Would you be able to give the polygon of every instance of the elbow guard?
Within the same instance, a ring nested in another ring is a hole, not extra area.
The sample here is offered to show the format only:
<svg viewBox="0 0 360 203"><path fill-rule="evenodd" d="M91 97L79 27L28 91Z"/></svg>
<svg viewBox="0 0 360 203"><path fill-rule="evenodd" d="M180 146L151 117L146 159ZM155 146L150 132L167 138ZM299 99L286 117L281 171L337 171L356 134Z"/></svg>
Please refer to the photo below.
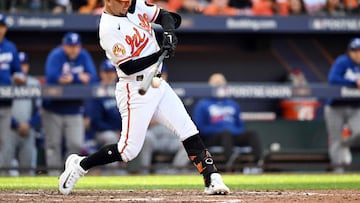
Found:
<svg viewBox="0 0 360 203"><path fill-rule="evenodd" d="M156 20L155 21L156 24L160 24L163 28L165 30L173 30L178 28L181 24L181 17L179 14L171 12L169 12L163 9L161 9L159 14Z"/></svg>
<svg viewBox="0 0 360 203"><path fill-rule="evenodd" d="M173 12L169 12L173 18L175 22L174 21L175 25L175 29L179 28L181 24L182 20L181 16L178 14Z"/></svg>

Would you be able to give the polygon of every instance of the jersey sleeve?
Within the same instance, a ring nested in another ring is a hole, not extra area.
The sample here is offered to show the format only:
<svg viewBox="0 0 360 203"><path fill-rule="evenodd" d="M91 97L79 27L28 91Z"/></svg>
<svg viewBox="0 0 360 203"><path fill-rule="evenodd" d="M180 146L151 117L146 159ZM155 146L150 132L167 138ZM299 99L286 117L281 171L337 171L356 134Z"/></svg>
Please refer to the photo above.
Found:
<svg viewBox="0 0 360 203"><path fill-rule="evenodd" d="M139 9L141 12L146 14L149 18L150 22L154 22L158 16L160 11L160 8L154 4L147 2L149 1L141 0L137 0L136 3L136 9Z"/></svg>
<svg viewBox="0 0 360 203"><path fill-rule="evenodd" d="M49 84L58 84L58 81L60 77L62 74L62 61L59 55L61 55L57 52L55 51L58 49L54 49L49 53L45 63L45 70L46 82Z"/></svg>
<svg viewBox="0 0 360 203"><path fill-rule="evenodd" d="M11 47L11 51L13 56L13 60L11 62L11 73L14 74L14 73L21 74L23 73L21 67L20 60L18 56L18 51L15 45L16 44L10 43Z"/></svg>
<svg viewBox="0 0 360 203"><path fill-rule="evenodd" d="M101 39L100 43L102 47L105 51L107 58L110 59L113 64L117 66L131 59L132 57L131 52L131 48L126 42L124 38L119 35L114 35L109 33L109 34L104 35Z"/></svg>
<svg viewBox="0 0 360 203"><path fill-rule="evenodd" d="M87 50L83 49L84 58L85 70L86 72L90 74L90 84L94 84L97 83L98 79L97 70L96 72L96 67L92 58L90 54Z"/></svg>
<svg viewBox="0 0 360 203"><path fill-rule="evenodd" d="M331 84L335 84L351 86L355 87L357 78L356 77L351 70L352 69L348 69L349 65L346 61L347 61L344 55L339 57L338 57L332 65L329 72L328 77L329 83Z"/></svg>

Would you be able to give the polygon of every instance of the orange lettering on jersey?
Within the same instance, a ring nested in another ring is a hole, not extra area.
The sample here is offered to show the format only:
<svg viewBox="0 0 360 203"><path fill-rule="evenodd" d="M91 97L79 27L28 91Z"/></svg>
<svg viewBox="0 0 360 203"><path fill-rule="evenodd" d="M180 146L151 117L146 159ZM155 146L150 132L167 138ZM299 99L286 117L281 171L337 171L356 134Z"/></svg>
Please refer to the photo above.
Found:
<svg viewBox="0 0 360 203"><path fill-rule="evenodd" d="M131 46L131 52L133 56L138 56L143 49L145 48L147 43L148 43L149 39L149 37L148 39L144 33L141 37L141 35L138 29L134 27L133 29L135 32L133 36L126 35L126 39L125 39L127 44Z"/></svg>
<svg viewBox="0 0 360 203"><path fill-rule="evenodd" d="M141 52L146 46L148 44L149 38L146 38L146 41L139 47L138 48L132 55L133 56L139 56Z"/></svg>
<svg viewBox="0 0 360 203"><path fill-rule="evenodd" d="M150 33L151 33L151 24L149 19L147 15L146 14L140 15L142 14L138 14L138 17L140 21L140 24L139 24L142 28L146 30Z"/></svg>

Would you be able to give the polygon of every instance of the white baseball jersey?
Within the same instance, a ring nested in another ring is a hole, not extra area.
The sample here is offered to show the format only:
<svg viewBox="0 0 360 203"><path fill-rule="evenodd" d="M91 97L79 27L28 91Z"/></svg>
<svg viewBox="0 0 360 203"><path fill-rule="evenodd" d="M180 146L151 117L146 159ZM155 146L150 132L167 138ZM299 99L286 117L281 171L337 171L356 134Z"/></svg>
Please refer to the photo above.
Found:
<svg viewBox="0 0 360 203"><path fill-rule="evenodd" d="M138 0L136 3L136 8L134 13L129 13L124 17L114 16L109 14L103 13L101 17L99 30L100 42L101 47L105 50L107 56L116 67L120 64L132 59L136 59L140 57L144 57L152 54L156 52L160 49L157 43L155 34L153 29L151 23L155 21L158 16L160 9L156 6L147 4L142 0ZM119 69L117 71L119 78L128 76Z"/></svg>
<svg viewBox="0 0 360 203"><path fill-rule="evenodd" d="M115 94L118 106L122 119L122 130L120 139L118 143L118 149L124 162L130 161L136 157L142 148L149 123L152 118L167 127L177 135L181 141L198 133L197 129L179 98L166 81L162 81L158 88L150 87L145 95L140 95L138 92L141 82L136 79L138 75L146 75L150 69L149 67L141 71L128 76L118 68L117 69L119 80L116 85ZM123 17L103 13L101 17L99 28L100 44L105 51L107 56L117 68L119 64L121 64L131 59L136 59L140 57L145 57L156 52L160 49L157 43L154 31L150 23L155 21L159 14L160 10L157 6L145 4L144 0L137 0L134 14L129 13Z"/></svg>

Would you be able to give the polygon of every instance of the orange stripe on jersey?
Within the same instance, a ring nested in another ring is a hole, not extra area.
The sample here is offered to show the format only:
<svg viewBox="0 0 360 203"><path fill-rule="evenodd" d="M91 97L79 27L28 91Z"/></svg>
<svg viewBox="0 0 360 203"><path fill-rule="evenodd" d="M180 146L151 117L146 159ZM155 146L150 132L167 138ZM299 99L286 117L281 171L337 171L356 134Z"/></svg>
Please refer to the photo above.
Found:
<svg viewBox="0 0 360 203"><path fill-rule="evenodd" d="M127 94L127 102L128 118L127 127L127 131L125 135L125 139L123 148L121 149L120 153L123 153L125 149L128 144L127 141L128 141L130 126L130 117L131 119L130 114L131 116L130 111L130 94L129 83L126 84Z"/></svg>
<svg viewBox="0 0 360 203"><path fill-rule="evenodd" d="M118 65L123 62L131 58L133 56L128 56L130 57L127 57L116 62L117 66Z"/></svg>
<svg viewBox="0 0 360 203"><path fill-rule="evenodd" d="M156 11L150 22L154 22L156 19L160 11L161 10L157 7Z"/></svg>

